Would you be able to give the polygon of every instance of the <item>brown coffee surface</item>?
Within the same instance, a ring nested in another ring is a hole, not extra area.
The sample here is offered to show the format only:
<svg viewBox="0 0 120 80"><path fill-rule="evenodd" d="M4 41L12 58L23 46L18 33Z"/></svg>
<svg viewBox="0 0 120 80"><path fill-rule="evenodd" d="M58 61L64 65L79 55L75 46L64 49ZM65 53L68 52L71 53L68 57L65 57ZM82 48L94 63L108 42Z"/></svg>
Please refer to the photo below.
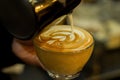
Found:
<svg viewBox="0 0 120 80"><path fill-rule="evenodd" d="M39 44L41 48L46 49L51 51L62 52L69 52L74 51L78 49L79 50L85 49L90 46L93 42L93 39L91 35L86 31L85 30L78 27L74 27L73 32L71 31L71 27L68 25L69 26L65 25L56 25L58 26L54 26L47 30L43 32L39 35L38 36L36 39L37 43Z"/></svg>

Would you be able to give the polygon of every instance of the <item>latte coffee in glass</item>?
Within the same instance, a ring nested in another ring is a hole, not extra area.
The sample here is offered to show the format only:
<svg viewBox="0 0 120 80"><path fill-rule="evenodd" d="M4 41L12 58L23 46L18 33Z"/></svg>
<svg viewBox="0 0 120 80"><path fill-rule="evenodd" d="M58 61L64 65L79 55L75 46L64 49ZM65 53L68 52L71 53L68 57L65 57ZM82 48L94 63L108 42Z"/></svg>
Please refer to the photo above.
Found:
<svg viewBox="0 0 120 80"><path fill-rule="evenodd" d="M73 31L71 31L71 26L69 25L55 25L48 28L46 29L41 32L34 38L34 42L35 48L37 52L37 54L40 60L43 65L44 69L46 69L47 72L53 74L62 75L66 76L67 75L72 75L76 74L81 71L85 64L86 64L92 53L94 45L93 46L94 41L93 38L90 33L85 30L80 28L80 27L73 26Z"/></svg>

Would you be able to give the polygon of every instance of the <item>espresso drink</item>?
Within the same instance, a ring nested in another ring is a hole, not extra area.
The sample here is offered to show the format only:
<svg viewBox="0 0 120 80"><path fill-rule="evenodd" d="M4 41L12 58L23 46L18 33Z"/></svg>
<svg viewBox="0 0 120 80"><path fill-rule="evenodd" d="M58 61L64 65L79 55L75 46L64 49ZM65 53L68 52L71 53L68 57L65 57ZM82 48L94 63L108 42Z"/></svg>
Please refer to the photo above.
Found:
<svg viewBox="0 0 120 80"><path fill-rule="evenodd" d="M81 71L84 66L88 60L92 52L93 48L93 38L90 33L89 33L85 30L78 27L73 26L72 30L74 30L71 33L71 26L69 25L56 25L42 31L36 38L35 36L34 42L35 48L37 52L38 56L44 67L47 71L55 74L64 75L70 75L75 74L80 71Z"/></svg>

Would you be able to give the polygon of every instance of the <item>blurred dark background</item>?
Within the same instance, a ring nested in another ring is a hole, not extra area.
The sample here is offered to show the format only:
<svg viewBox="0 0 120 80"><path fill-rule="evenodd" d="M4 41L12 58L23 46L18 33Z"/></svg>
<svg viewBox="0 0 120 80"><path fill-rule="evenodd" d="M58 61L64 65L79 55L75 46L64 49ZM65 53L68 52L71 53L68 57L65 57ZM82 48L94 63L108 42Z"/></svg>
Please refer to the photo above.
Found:
<svg viewBox="0 0 120 80"><path fill-rule="evenodd" d="M86 29L93 34L95 41L95 47L92 55L90 59L84 68L79 77L74 80L120 80L120 0L83 0L83 4L82 2L73 12L73 20L75 25L82 27ZM10 69L15 71L13 71L7 70L3 72L6 72L12 76L10 77L14 80L52 80L42 68L29 65L25 64L20 64L13 68L14 69L10 68Z"/></svg>

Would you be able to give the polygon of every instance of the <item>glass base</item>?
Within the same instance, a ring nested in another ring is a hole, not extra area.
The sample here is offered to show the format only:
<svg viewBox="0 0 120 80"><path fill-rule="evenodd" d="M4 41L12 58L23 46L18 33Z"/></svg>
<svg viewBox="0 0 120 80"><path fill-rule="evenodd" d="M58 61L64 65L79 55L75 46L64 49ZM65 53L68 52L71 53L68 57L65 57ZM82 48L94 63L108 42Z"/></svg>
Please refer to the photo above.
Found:
<svg viewBox="0 0 120 80"><path fill-rule="evenodd" d="M72 75L62 75L56 74L49 72L48 71L49 76L53 78L55 80L71 80L79 76L80 73L79 73Z"/></svg>

